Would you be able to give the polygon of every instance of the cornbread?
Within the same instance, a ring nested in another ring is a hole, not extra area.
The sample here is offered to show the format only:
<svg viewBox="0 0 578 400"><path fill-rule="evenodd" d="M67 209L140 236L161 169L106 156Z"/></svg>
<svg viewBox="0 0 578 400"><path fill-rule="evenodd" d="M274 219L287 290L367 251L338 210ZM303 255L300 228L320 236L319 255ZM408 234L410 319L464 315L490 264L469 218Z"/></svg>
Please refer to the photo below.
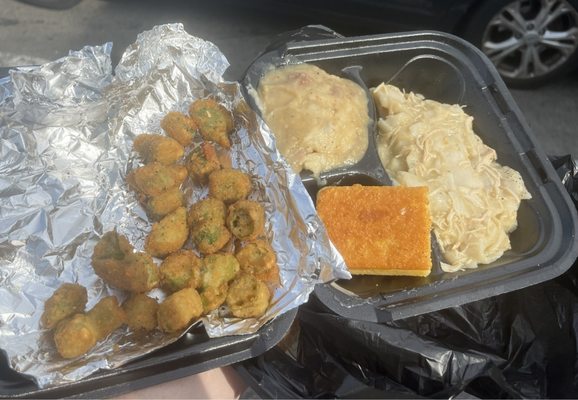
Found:
<svg viewBox="0 0 578 400"><path fill-rule="evenodd" d="M351 273L361 275L395 275L428 276L432 269L430 237L431 221L429 212L428 191L426 187L354 186L326 187L320 190L317 196L317 211L327 230L329 237L343 257Z"/></svg>

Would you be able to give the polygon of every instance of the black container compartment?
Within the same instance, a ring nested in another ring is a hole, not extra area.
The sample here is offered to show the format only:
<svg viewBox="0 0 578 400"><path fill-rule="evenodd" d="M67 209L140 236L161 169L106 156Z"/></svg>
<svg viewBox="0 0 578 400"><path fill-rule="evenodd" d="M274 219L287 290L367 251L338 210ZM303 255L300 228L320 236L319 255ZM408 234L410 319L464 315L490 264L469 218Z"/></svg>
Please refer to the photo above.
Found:
<svg viewBox="0 0 578 400"><path fill-rule="evenodd" d="M454 273L444 273L439 266L441 255L434 244L432 254L434 268L428 277L355 276L349 281L340 281L316 287L315 294L330 310L342 316L374 322L380 322L399 319L466 303L519 289L554 278L568 269L578 256L578 247L575 239L577 223L576 211L547 158L532 135L519 110L493 66L481 52L467 42L448 34L436 32L412 32L400 34L310 40L313 35L307 35L307 41L298 41L298 35L261 55L248 69L243 82L244 94L255 110L260 111L253 96L261 78L269 69L287 64L304 63L314 64L329 73L353 80L366 89L370 106L370 117L375 118L368 132L371 144L377 135L375 107L368 89L385 82L405 90L419 93L432 100L465 106L465 112L474 117L474 130L484 143L497 151L498 162L519 171L533 199L522 201L518 214L518 227L510 236L512 248L494 263ZM304 172L301 177L314 201L317 189L328 184L391 184L381 165L367 155L355 165L321 174L319 182Z"/></svg>
<svg viewBox="0 0 578 400"><path fill-rule="evenodd" d="M232 364L260 355L275 346L287 333L296 316L297 309L293 309L277 317L254 334L209 338L202 324L197 324L176 342L170 345L120 367L110 370L102 370L82 380L44 389L39 388L30 380L10 369L4 353L0 351L0 399L27 398L60 398L64 397L85 398L99 398L115 396L135 390Z"/></svg>

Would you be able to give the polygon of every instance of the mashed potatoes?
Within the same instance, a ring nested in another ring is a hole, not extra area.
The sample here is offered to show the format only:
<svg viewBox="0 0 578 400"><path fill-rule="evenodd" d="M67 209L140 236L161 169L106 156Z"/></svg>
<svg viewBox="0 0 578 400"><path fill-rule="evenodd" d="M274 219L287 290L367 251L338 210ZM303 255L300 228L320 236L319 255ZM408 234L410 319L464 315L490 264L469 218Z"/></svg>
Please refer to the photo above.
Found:
<svg viewBox="0 0 578 400"><path fill-rule="evenodd" d="M352 81L328 74L316 66L305 64L287 66L270 71L261 79L258 91L259 102L264 118L275 136L278 149L295 171L310 170L316 175L335 168L353 164L361 159L367 149L368 139L368 108L366 95L362 88Z"/></svg>
<svg viewBox="0 0 578 400"><path fill-rule="evenodd" d="M478 264L492 263L511 247L508 234L517 227L517 213L521 200L531 198L518 172L496 162L496 152L484 144L472 129L473 118L465 113L460 106L443 104L413 93L403 93L394 86L381 84L373 93L381 118L378 123L379 132L378 147L381 160L392 179L405 186L428 186L430 194L430 207L433 228L447 263L441 266L445 271L452 272L465 268L476 268Z"/></svg>

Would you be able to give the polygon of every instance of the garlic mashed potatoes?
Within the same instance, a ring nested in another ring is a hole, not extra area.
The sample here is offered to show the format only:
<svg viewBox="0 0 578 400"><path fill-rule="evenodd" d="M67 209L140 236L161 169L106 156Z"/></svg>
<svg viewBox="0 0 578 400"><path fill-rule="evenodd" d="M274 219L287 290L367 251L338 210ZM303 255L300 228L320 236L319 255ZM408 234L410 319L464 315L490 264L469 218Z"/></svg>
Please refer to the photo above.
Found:
<svg viewBox="0 0 578 400"><path fill-rule="evenodd" d="M274 69L266 73L260 81L257 93L259 105L263 113L264 119L271 129L276 139L277 147L296 173L306 170L312 171L315 175L336 168L354 164L362 158L366 151L368 143L368 99L363 89L353 81L329 74L314 65L304 64L296 64Z"/></svg>
<svg viewBox="0 0 578 400"><path fill-rule="evenodd" d="M465 113L459 105L449 105L426 99L417 93L404 93L395 86L383 84L372 90L380 117L379 123L378 150L382 163L392 179L403 186L427 186L429 190L430 209L433 229L447 264L441 264L444 271L451 272L493 262L511 247L508 234L517 228L517 211L522 200L532 198L518 172L497 162L496 152L485 144L474 132L472 126L473 118Z"/></svg>

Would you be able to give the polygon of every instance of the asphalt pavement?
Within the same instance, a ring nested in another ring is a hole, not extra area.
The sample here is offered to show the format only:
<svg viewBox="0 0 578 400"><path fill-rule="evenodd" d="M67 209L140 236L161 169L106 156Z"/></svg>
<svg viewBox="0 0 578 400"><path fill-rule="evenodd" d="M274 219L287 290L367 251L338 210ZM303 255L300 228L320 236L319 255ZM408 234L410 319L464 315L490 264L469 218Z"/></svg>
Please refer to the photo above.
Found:
<svg viewBox="0 0 578 400"><path fill-rule="evenodd" d="M322 16L271 7L263 9L245 1L157 0L85 0L73 9L58 11L42 9L12 0L3 0L0 9L0 66L12 66L26 64L36 64L56 59L67 54L69 50L77 50L86 45L96 45L109 42L113 43L112 63L117 63L125 48L134 41L139 33L159 24L181 22L189 33L215 43L227 57L231 65L224 78L231 80L241 79L248 65L277 34L309 24L323 24L347 36L368 33L366 27L353 25L344 17ZM541 147L550 155L572 154L574 158L578 158L578 71L541 88L533 90L512 90L513 95Z"/></svg>

